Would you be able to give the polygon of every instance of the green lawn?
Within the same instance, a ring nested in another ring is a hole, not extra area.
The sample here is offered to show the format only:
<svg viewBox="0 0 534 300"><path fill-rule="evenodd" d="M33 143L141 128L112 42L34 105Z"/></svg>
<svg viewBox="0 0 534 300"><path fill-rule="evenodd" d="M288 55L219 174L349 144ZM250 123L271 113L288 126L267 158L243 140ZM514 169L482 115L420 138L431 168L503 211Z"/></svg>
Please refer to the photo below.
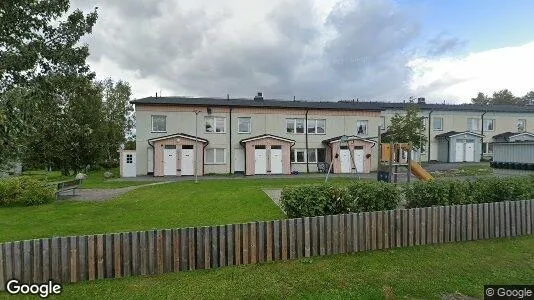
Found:
<svg viewBox="0 0 534 300"><path fill-rule="evenodd" d="M105 170L101 170L97 171L90 171L87 175L87 179L83 180L81 188L86 189L105 189L120 188L124 187L140 185L149 183L150 182L128 181L118 181L106 179L104 176ZM25 176L28 176L39 179L54 183L62 181L74 179L76 175L66 176L62 175L59 171L46 172L42 171L26 171L22 174ZM119 176L119 172L118 168L109 170L113 174L115 179Z"/></svg>
<svg viewBox="0 0 534 300"><path fill-rule="evenodd" d="M156 276L105 280L66 285L62 297L66 299L259 299L301 298L310 299L383 299L387 295L399 299L440 299L443 295L459 294L477 297L483 297L483 284L531 284L534 277L534 236L509 239L490 240L431 246L422 246L309 259L298 261L282 262L200 271L174 273Z"/></svg>
<svg viewBox="0 0 534 300"><path fill-rule="evenodd" d="M137 189L112 200L104 202L85 202L61 201L41 206L0 208L0 242L43 237L101 233L210 225L216 225L283 218L283 214L261 189L264 188L280 188L285 185L320 182L324 179L283 178L285 179L229 179L203 180L196 184L192 181L187 181L144 187ZM348 182L348 179L333 178L331 182L338 183Z"/></svg>
<svg viewBox="0 0 534 300"><path fill-rule="evenodd" d="M431 172L431 175L435 177L444 177L467 176L487 176L493 174L493 171L488 162L481 163L468 163L455 169L452 169L444 171Z"/></svg>

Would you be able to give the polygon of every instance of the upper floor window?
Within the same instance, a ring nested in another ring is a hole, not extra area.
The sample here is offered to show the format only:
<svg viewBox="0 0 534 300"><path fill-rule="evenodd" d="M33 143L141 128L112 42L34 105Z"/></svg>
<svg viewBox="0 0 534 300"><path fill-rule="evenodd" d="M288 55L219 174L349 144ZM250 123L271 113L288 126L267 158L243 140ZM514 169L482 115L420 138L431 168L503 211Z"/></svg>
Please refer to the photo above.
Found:
<svg viewBox="0 0 534 300"><path fill-rule="evenodd" d="M526 131L526 119L518 119L517 126L517 128L518 132L522 132Z"/></svg>
<svg viewBox="0 0 534 300"><path fill-rule="evenodd" d="M205 131L208 133L225 133L226 131L226 118L222 117L205 117Z"/></svg>
<svg viewBox="0 0 534 300"><path fill-rule="evenodd" d="M249 117L242 117L238 118L238 133L251 133L251 118Z"/></svg>
<svg viewBox="0 0 534 300"><path fill-rule="evenodd" d="M356 126L356 134L359 135L367 135L368 133L368 120L358 120Z"/></svg>
<svg viewBox="0 0 534 300"><path fill-rule="evenodd" d="M311 119L309 121L308 119L307 130L308 134L324 134L325 132L326 120L322 119L316 119L318 120Z"/></svg>
<svg viewBox="0 0 534 300"><path fill-rule="evenodd" d="M493 119L485 119L483 123L484 123L483 125L484 131L494 131L495 129L495 120Z"/></svg>
<svg viewBox="0 0 534 300"><path fill-rule="evenodd" d="M467 123L467 130L470 131L478 131L479 129L479 120L476 118L468 118Z"/></svg>
<svg viewBox="0 0 534 300"><path fill-rule="evenodd" d="M442 131L443 129L443 118L439 117L434 117L432 120L432 126L434 131Z"/></svg>
<svg viewBox="0 0 534 300"><path fill-rule="evenodd" d="M152 128L152 132L166 132L166 116L162 115L152 115L151 118Z"/></svg>
<svg viewBox="0 0 534 300"><path fill-rule="evenodd" d="M286 133L294 133L303 134L304 132L304 127L305 119L286 119Z"/></svg>

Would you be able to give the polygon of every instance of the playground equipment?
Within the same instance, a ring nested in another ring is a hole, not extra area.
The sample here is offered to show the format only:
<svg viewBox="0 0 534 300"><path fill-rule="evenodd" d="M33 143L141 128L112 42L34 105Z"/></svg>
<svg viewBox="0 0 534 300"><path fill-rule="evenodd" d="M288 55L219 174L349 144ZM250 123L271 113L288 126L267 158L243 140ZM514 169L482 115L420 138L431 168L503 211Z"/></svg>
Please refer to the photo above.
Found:
<svg viewBox="0 0 534 300"><path fill-rule="evenodd" d="M391 143L387 144L380 144L379 151L378 171L377 178L380 181L399 183L399 175L405 175L406 182L410 182L412 174L420 180L425 181L432 179L432 176L419 164L411 159L412 147L411 143Z"/></svg>
<svg viewBox="0 0 534 300"><path fill-rule="evenodd" d="M329 166L325 179L325 184L328 180L330 172L331 173L334 160L339 160L339 153L332 153L333 157L332 156L332 161ZM348 136L344 135L340 138L340 148L344 146L348 148L349 144L349 140ZM356 164L354 162L354 159L352 151L349 151L350 158L351 164L354 163L354 169L355 175L358 180L359 178L358 171L362 171L361 170L357 170Z"/></svg>

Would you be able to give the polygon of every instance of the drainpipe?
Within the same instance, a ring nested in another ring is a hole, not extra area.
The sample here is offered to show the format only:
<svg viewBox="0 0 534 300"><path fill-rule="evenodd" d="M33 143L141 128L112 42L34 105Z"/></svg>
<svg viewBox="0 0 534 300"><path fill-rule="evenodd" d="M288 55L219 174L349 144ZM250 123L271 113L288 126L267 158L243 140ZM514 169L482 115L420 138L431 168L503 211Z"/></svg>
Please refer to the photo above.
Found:
<svg viewBox="0 0 534 300"><path fill-rule="evenodd" d="M430 162L431 158L431 129L432 123L431 116L433 112L433 110L430 110L428 117L428 138L427 161Z"/></svg>
<svg viewBox="0 0 534 300"><path fill-rule="evenodd" d="M229 172L231 175L232 171L232 107L229 107L229 120L230 118L229 125Z"/></svg>
<svg viewBox="0 0 534 300"><path fill-rule="evenodd" d="M154 146L148 139L147 143L148 141L149 146L151 146L153 150L153 169L152 174L154 177L155 161L155 151ZM148 169L147 171L147 176L148 174Z"/></svg>
<svg viewBox="0 0 534 300"><path fill-rule="evenodd" d="M306 110L305 119L305 129L304 127L305 132L306 148L306 155L305 160L306 158L306 163L307 173L310 173L309 167L308 154L309 143L308 142L308 110Z"/></svg>
<svg viewBox="0 0 534 300"><path fill-rule="evenodd" d="M483 159L484 151L483 152L484 136L484 117L487 112L488 111L484 111L481 116L481 149L481 154L480 156L481 160Z"/></svg>

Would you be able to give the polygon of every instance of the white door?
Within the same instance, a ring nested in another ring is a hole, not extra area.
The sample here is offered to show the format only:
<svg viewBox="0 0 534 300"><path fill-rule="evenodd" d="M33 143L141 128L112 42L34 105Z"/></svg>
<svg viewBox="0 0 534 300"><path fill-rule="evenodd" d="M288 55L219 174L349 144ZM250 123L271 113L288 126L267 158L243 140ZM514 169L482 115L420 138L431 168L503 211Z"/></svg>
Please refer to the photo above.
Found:
<svg viewBox="0 0 534 300"><path fill-rule="evenodd" d="M234 149L234 171L239 172L244 172L245 170L245 154L244 149Z"/></svg>
<svg viewBox="0 0 534 300"><path fill-rule="evenodd" d="M190 175L194 175L194 149L182 149L181 152L181 175L184 176Z"/></svg>
<svg viewBox="0 0 534 300"><path fill-rule="evenodd" d="M356 167L356 172L361 173L363 172L364 164L364 150L362 149L355 149L354 152L354 163Z"/></svg>
<svg viewBox="0 0 534 300"><path fill-rule="evenodd" d="M465 146L465 160L468 162L474 162L475 160L474 146L474 142L467 142Z"/></svg>
<svg viewBox="0 0 534 300"><path fill-rule="evenodd" d="M267 165L266 156L266 149L255 149L255 174L266 174L266 163Z"/></svg>
<svg viewBox="0 0 534 300"><path fill-rule="evenodd" d="M464 147L465 145L463 141L457 140L456 144L455 155L455 162L462 162L464 161L465 147Z"/></svg>
<svg viewBox="0 0 534 300"><path fill-rule="evenodd" d="M176 149L164 149L164 174L165 176L170 175L177 175L177 163L176 158L177 154L176 153Z"/></svg>
<svg viewBox="0 0 534 300"><path fill-rule="evenodd" d="M341 149L340 152L340 158L339 156L341 167L341 173L351 173L351 167L350 150L346 149Z"/></svg>
<svg viewBox="0 0 534 300"><path fill-rule="evenodd" d="M282 160L282 150L280 149L271 149L271 157L270 155L271 163L271 174L281 174L283 173Z"/></svg>
<svg viewBox="0 0 534 300"><path fill-rule="evenodd" d="M133 153L123 153L123 169L122 171L123 177L136 177L136 155Z"/></svg>

